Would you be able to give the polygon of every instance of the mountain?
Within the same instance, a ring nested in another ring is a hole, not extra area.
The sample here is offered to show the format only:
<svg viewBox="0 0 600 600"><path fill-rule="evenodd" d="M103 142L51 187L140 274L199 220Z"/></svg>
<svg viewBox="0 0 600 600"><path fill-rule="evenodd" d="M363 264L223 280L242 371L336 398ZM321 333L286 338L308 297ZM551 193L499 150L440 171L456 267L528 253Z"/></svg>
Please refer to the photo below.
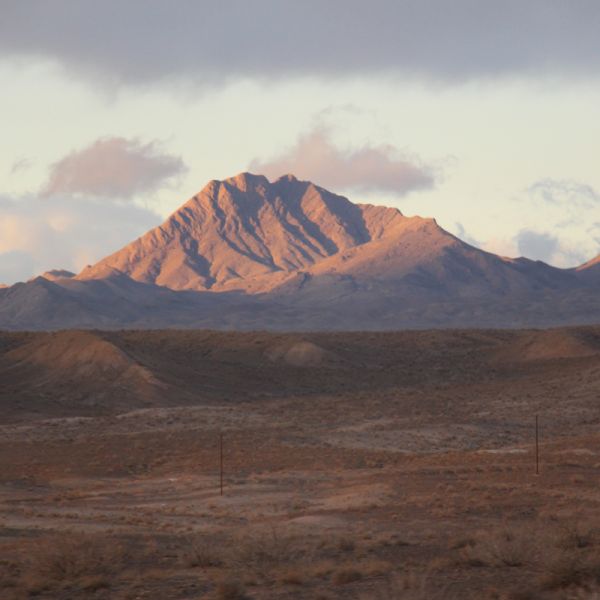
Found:
<svg viewBox="0 0 600 600"><path fill-rule="evenodd" d="M394 208L353 203L314 184L286 175L271 183L263 176L244 173L222 181L211 181L160 226L75 276L66 271L51 271L31 281L0 290L0 327L42 329L69 327L135 328L194 327L229 329L381 329L447 327L519 327L600 322L600 307L596 299L600 288L600 257L576 269L558 269L536 260L503 258L473 247L442 229L433 219L407 217Z"/></svg>
<svg viewBox="0 0 600 600"><path fill-rule="evenodd" d="M256 293L270 290L290 273L305 269L328 257L383 237L406 220L397 209L354 204L345 198L331 193L309 182L300 181L289 175L271 183L263 176L244 173L223 181L212 181L159 226L124 248L83 271L77 279L98 279L115 270L126 274L138 281L157 284L176 290L187 289L221 291L235 289Z"/></svg>

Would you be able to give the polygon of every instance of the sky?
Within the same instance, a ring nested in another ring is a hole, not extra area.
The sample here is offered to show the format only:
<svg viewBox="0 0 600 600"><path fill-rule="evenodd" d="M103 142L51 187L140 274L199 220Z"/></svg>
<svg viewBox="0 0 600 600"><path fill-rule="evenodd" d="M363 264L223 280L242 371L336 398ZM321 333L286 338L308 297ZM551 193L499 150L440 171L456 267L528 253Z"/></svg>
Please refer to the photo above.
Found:
<svg viewBox="0 0 600 600"><path fill-rule="evenodd" d="M291 172L356 201L395 206L405 214L434 217L441 226L473 245L508 257L524 256L568 269L600 254L600 3L596 0L328 0L221 0L217 2L182 0L0 0L0 283L11 284L57 267L77 272L157 225L212 179L222 179L247 170L274 178Z"/></svg>

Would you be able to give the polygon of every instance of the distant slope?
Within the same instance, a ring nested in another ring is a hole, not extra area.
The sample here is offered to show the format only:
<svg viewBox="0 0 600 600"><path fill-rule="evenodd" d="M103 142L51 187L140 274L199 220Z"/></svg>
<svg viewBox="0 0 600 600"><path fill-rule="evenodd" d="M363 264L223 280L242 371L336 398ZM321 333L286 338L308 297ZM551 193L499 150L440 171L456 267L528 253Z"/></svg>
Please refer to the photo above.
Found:
<svg viewBox="0 0 600 600"><path fill-rule="evenodd" d="M52 282L40 277L26 283L20 283L0 291L0 329L15 330L50 330L70 328L107 329L124 328L207 327L230 329L244 327L245 314L260 316L261 308L258 300L235 293L216 294L189 292L176 292L163 287L137 282L122 274L113 272L103 279L82 281L71 279L63 279Z"/></svg>

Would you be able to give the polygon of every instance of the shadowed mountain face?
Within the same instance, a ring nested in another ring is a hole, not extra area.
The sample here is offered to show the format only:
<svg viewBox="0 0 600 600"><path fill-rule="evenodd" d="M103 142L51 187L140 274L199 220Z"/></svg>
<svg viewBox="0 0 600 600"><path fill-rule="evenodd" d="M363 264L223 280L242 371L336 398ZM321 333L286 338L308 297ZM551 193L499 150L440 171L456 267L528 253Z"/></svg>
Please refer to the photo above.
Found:
<svg viewBox="0 0 600 600"><path fill-rule="evenodd" d="M385 329L443 327L518 327L592 323L600 320L600 308L596 300L600 287L599 263L597 258L576 269L559 269L527 259L506 259L474 248L440 228L434 220L403 216L397 209L357 204L288 174L272 183L264 177L245 173L223 181L213 181L155 229L75 276L67 271L52 271L31 281L0 290L0 327L8 329L49 329L69 327L200 327L230 329Z"/></svg>

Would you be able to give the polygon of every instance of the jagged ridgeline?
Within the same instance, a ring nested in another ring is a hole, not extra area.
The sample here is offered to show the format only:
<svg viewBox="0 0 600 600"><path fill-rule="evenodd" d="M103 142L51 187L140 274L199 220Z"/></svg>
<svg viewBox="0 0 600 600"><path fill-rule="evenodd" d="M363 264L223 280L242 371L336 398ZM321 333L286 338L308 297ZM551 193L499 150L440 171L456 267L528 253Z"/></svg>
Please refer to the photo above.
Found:
<svg viewBox="0 0 600 600"><path fill-rule="evenodd" d="M600 288L600 266L595 259L577 269L558 269L537 261L504 258L475 248L442 229L433 219L405 216L395 208L353 203L312 183L287 175L271 182L262 176L245 173L223 181L211 181L159 226L77 275L57 269L28 282L0 289L0 327L7 329L43 329L81 327L200 327L234 329L385 329L445 327L518 327L592 323L600 320L600 307L595 299Z"/></svg>

